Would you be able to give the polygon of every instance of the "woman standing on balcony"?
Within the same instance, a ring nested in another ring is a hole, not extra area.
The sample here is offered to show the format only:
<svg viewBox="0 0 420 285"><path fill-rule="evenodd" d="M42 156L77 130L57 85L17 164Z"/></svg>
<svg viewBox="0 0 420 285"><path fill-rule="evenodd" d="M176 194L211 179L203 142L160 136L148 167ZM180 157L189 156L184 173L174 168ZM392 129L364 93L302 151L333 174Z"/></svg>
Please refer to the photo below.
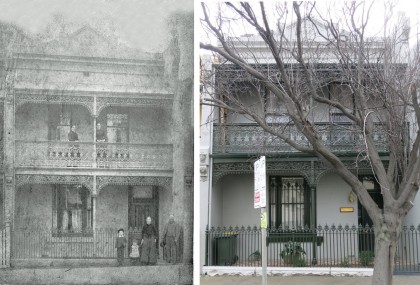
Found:
<svg viewBox="0 0 420 285"><path fill-rule="evenodd" d="M76 132L76 126L74 125L72 125L69 133L68 134L68 140L71 141L79 141L78 134Z"/></svg>
<svg viewBox="0 0 420 285"><path fill-rule="evenodd" d="M158 236L156 228L151 223L151 218L150 216L146 218L146 225L143 226L142 230L142 234L141 245L142 247L140 260L142 264L147 265L152 265L156 264L157 260L156 247L157 238Z"/></svg>

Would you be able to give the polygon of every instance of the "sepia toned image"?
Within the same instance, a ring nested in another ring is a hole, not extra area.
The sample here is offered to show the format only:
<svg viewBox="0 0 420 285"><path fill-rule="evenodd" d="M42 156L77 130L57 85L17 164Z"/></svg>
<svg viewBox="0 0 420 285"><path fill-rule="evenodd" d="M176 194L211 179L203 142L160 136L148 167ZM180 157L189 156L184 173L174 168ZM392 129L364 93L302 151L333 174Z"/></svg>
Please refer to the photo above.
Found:
<svg viewBox="0 0 420 285"><path fill-rule="evenodd" d="M193 1L109 1L105 0L83 1L13 1L0 1L0 163L2 174L0 180L0 283L39 284L192 284L193 243Z"/></svg>

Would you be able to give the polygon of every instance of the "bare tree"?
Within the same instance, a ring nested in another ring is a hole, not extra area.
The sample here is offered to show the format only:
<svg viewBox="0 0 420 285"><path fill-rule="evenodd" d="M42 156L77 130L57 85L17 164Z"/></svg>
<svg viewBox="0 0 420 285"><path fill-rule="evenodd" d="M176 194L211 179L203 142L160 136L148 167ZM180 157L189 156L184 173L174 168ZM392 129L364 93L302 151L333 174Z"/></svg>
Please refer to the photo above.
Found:
<svg viewBox="0 0 420 285"><path fill-rule="evenodd" d="M203 30L218 41L217 45L206 42L200 42L200 48L213 52L221 61L216 67L213 96L202 103L219 108L222 121L226 114L243 114L263 128L267 132L299 151L314 155L334 169L338 174L353 190L373 221L375 229L375 258L373 284L392 284L396 246L404 218L413 205L420 181L420 136L418 131L420 122L420 109L415 83L418 77L419 57L409 58L407 43L409 30L405 17L400 17L395 30L388 27L392 14L386 12L382 30L385 36L377 37L368 36L368 22L373 5L362 2L345 2L340 10L319 11L314 3L303 3L293 2L290 13L287 3L268 8L264 2L252 5L246 2L234 3L222 3L217 9L210 9L206 4L202 4L202 20ZM323 137L322 130L315 125L315 121L323 114L323 110L333 110L350 124L348 129L362 141L357 158L367 160L380 187L384 203L382 210L374 201L361 181L344 163ZM381 154L382 149L374 134L380 126L385 136L387 155L385 159ZM287 130L292 125L304 138L304 142L291 139ZM250 30L257 36L236 37L234 33L238 30L242 33ZM246 91L254 98L244 103L243 95ZM333 12L339 13L339 21L333 17ZM336 92L325 91L333 86ZM275 25L271 24L274 18L278 19ZM259 40L264 46L256 45ZM294 22L287 26L286 21ZM392 12L392 6L387 11Z"/></svg>

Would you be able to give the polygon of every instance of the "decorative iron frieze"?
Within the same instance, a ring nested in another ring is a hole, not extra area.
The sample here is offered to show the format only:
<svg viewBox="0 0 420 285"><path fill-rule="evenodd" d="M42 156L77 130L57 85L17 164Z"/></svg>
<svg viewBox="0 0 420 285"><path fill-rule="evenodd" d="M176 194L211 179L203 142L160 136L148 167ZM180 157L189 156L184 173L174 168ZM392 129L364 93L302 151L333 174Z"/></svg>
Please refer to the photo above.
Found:
<svg viewBox="0 0 420 285"><path fill-rule="evenodd" d="M57 175L25 174L16 174L16 188L20 187L24 185L35 184L80 184L84 186L93 192L93 176L81 175Z"/></svg>
<svg viewBox="0 0 420 285"><path fill-rule="evenodd" d="M108 106L128 106L132 107L147 106L152 106L171 107L172 103L173 95L171 94L148 94L148 97L97 97L96 106L96 114L100 114L103 109Z"/></svg>
<svg viewBox="0 0 420 285"><path fill-rule="evenodd" d="M87 108L93 117L94 105L94 100L93 96L87 96L65 95L39 94L35 92L31 93L20 93L16 92L15 97L16 110L21 106L29 103L50 104L62 104L77 105L81 105Z"/></svg>
<svg viewBox="0 0 420 285"><path fill-rule="evenodd" d="M268 161L266 164L267 174L272 175L302 175L307 181L311 185L315 186L323 176L329 173L336 173L336 170L332 168L320 161L316 160L310 160L306 161ZM251 174L254 172L252 162L248 161L243 162L213 163L213 183L216 183L223 177L230 174L236 175L243 174ZM370 163L367 161L361 161L350 160L346 161L343 161L344 165L353 173L356 175L361 174L365 175L372 174L372 169ZM387 161L383 161L385 167L387 167Z"/></svg>
<svg viewBox="0 0 420 285"><path fill-rule="evenodd" d="M267 174L272 175L278 174L291 175L300 175L304 176L309 183L311 183L311 161L270 161L266 163ZM231 174L249 174L254 172L253 167L251 162L231 162L227 163L215 163L213 166L213 182L216 183L221 178L226 175Z"/></svg>
<svg viewBox="0 0 420 285"><path fill-rule="evenodd" d="M152 186L161 186L168 190L170 190L172 186L172 177L148 176L97 176L96 179L97 193L104 187L108 185L131 185Z"/></svg>

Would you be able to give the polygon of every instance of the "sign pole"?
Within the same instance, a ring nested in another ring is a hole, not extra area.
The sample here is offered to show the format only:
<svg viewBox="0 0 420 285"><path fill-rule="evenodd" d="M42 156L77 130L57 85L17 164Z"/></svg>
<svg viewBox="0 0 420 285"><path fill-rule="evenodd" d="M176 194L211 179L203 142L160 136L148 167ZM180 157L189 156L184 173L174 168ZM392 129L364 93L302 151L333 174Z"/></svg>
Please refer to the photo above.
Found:
<svg viewBox="0 0 420 285"><path fill-rule="evenodd" d="M267 237L267 231L266 220L267 214L265 206L264 208L261 208L261 216L264 217L262 221L261 222L262 242L262 285L267 285ZM265 227L264 225L264 221L265 219Z"/></svg>
<svg viewBox="0 0 420 285"><path fill-rule="evenodd" d="M261 158L254 163L254 208L260 208L261 218L261 222L262 246L261 259L262 257L262 285L267 285L267 222L266 199L266 169L265 156L261 156Z"/></svg>

